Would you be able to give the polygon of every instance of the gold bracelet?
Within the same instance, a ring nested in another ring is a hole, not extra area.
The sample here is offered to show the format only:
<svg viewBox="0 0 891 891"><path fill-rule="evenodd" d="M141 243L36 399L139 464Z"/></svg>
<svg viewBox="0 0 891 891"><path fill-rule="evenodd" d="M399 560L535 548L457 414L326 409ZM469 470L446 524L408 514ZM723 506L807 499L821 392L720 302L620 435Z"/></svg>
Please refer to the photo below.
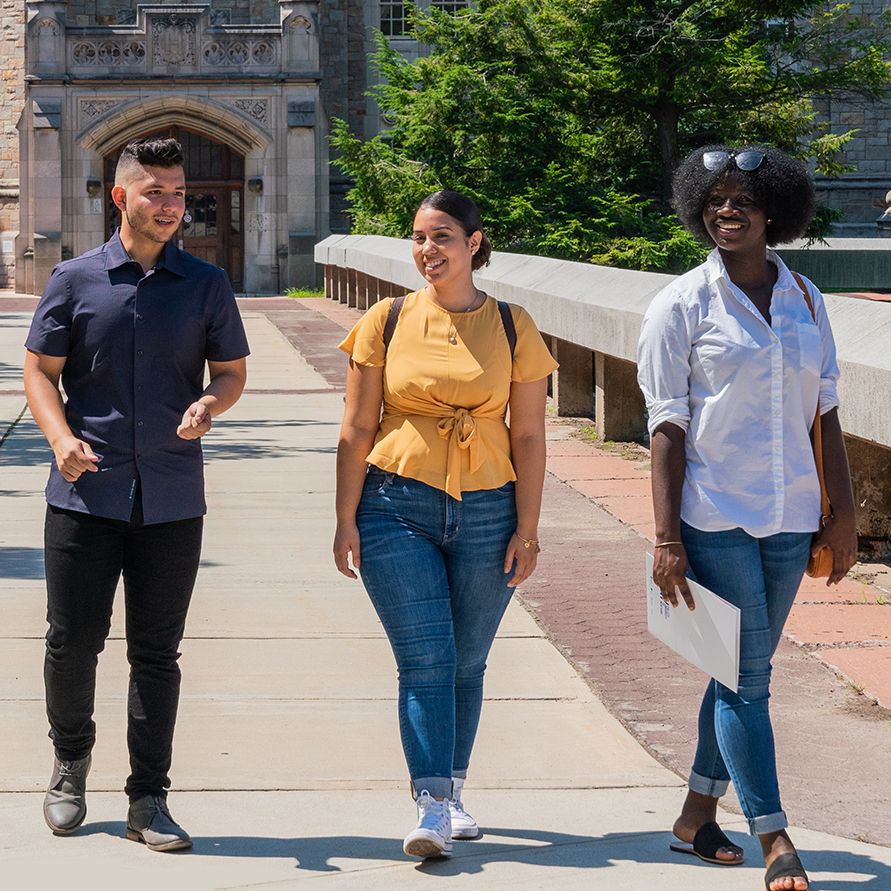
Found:
<svg viewBox="0 0 891 891"><path fill-rule="evenodd" d="M665 541L667 542L654 543L654 547L658 548L662 547L666 547L674 545L683 545L683 541Z"/></svg>
<svg viewBox="0 0 891 891"><path fill-rule="evenodd" d="M533 545L540 550L539 540L535 539L526 539L521 536L515 532L516 537L523 543L525 549L530 549Z"/></svg>

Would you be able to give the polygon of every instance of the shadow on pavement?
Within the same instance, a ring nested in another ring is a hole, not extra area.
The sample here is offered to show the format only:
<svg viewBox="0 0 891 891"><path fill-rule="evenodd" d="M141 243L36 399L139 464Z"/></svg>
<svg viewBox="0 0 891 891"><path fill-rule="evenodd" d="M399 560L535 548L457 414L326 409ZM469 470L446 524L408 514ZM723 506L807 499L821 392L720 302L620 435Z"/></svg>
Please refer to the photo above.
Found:
<svg viewBox="0 0 891 891"><path fill-rule="evenodd" d="M0 547L0 578L27 579L45 579L43 548L5 547Z"/></svg>
<svg viewBox="0 0 891 891"><path fill-rule="evenodd" d="M22 367L20 364L14 365L2 362L0 362L0 387L6 388L7 387L19 389L23 386L22 379Z"/></svg>
<svg viewBox="0 0 891 891"><path fill-rule="evenodd" d="M296 869L319 872L344 872L342 868L329 860L383 861L388 863L413 862L418 870L431 875L452 876L482 873L488 863L518 862L576 869L607 869L617 861L653 864L678 862L668 850L670 835L666 832L611 833L599 837L529 829L493 828L486 831L485 836L471 842L456 842L453 858L418 862L404 856L399 838L344 836L292 838L249 836L194 837L192 855L241 858L276 858L293 860ZM812 880L812 891L883 891L891 887L891 867L868 856L843 851L799 849L802 859L810 874L838 874L857 878ZM109 821L86 825L78 832L78 836L102 834L123 837L126 832L126 823ZM737 843L747 842L747 865L760 871L760 853L755 850L751 839L738 833L729 833ZM715 871L716 881L720 881L718 867L690 862L684 857L683 864ZM500 836L509 841L497 843L486 840ZM529 844L517 843L516 839L529 840Z"/></svg>
<svg viewBox="0 0 891 891"><path fill-rule="evenodd" d="M17 424L3 443L3 447L0 451L0 466L34 466L45 465L48 471L53 455L52 450L39 428L31 421L23 421Z"/></svg>

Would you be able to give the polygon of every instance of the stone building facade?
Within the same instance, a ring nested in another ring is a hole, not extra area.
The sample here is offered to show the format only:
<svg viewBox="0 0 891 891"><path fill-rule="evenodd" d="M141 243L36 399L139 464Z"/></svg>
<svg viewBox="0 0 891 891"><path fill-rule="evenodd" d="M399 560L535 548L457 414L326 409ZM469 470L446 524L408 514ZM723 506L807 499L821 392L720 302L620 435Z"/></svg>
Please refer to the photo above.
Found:
<svg viewBox="0 0 891 891"><path fill-rule="evenodd" d="M370 136L380 128L377 110L366 94L372 78L368 64L373 28L380 28L393 46L410 59L424 50L406 36L405 0L175 0L0 0L0 286L39 294L56 262L102 243L117 221L109 196L116 153L131 138L174 134L186 144L191 225L181 231L183 247L226 268L238 292L271 293L315 280L312 246L331 231L345 231L345 179L331 166L327 139L331 117L346 118L354 132ZM820 183L825 199L844 210L843 234L877 234L873 202L891 188L891 116L887 103L861 108L834 103L822 109L836 129L861 128L848 153L858 172ZM451 12L464 6L467 0L420 0ZM886 0L862 0L864 11L881 11Z"/></svg>
<svg viewBox="0 0 891 891"><path fill-rule="evenodd" d="M839 100L819 100L815 103L818 111L829 122L832 133L840 133L858 130L844 150L844 160L856 169L837 178L817 177L818 197L822 202L841 211L844 217L833 227L835 235L852 237L872 237L880 234L875 221L882 211L876 207L891 189L891 89L883 101L871 103L850 102ZM888 10L888 0L856 0L850 4L850 16L876 19Z"/></svg>
<svg viewBox="0 0 891 891"><path fill-rule="evenodd" d="M25 19L21 0L0 0L0 287L11 287L14 278L15 264L15 236L19 229L19 138L17 123L23 108L25 91L24 64Z"/></svg>

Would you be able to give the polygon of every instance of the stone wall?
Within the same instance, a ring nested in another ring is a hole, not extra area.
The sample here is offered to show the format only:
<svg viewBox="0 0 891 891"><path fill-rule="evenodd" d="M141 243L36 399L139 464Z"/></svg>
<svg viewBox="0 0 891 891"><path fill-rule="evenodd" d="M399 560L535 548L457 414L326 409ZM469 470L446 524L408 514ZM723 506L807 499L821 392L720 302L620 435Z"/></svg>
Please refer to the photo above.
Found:
<svg viewBox="0 0 891 891"><path fill-rule="evenodd" d="M820 200L845 214L840 224L836 226L837 234L847 236L874 236L880 234L874 222L881 212L874 202L880 201L891 188L891 90L881 102L866 102L831 100L822 100L815 103L824 120L828 120L832 133L843 133L850 130L858 131L843 151L843 159L856 169L835 179L817 178ZM851 4L851 15L877 19L887 7L887 0L862 0Z"/></svg>
<svg viewBox="0 0 891 891"><path fill-rule="evenodd" d="M333 118L346 120L353 132L361 136L372 136L368 126L368 53L371 49L369 24L377 24L376 18L370 22L369 13L378 9L377 3L369 3L365 0L330 0L320 6L320 43L321 77L320 91L328 128ZM345 214L348 180L336 166L332 165L330 171L329 189L330 203L330 223L332 231L349 231L349 222Z"/></svg>
<svg viewBox="0 0 891 891"><path fill-rule="evenodd" d="M19 187L17 123L23 107L24 94L24 5L20 0L0 0L0 85L0 287L11 287L14 274L14 239L19 227Z"/></svg>
<svg viewBox="0 0 891 891"><path fill-rule="evenodd" d="M135 22L138 0L71 0L68 5L68 26L83 26L131 24ZM261 23L270 24L279 22L279 5L277 0L212 0L211 21L215 24L238 24ZM178 5L182 0L149 0L153 5L174 4Z"/></svg>

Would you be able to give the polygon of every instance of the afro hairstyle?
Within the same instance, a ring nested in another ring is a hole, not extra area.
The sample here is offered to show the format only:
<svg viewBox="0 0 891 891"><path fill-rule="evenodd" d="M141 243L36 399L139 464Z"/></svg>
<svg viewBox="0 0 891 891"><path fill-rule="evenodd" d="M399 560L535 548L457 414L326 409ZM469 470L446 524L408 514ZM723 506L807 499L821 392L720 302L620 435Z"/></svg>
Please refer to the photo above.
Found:
<svg viewBox="0 0 891 891"><path fill-rule="evenodd" d="M767 228L767 242L770 246L789 242L803 235L815 209L815 194L813 180L806 166L775 147L747 146L738 148L724 145L712 145L696 149L679 166L673 177L673 207L686 228L703 243L714 245L705 227L702 216L709 195L716 184L730 177L751 193L757 205L771 222ZM744 151L757 151L763 153L764 159L757 169L751 171L739 170L732 156L716 170L708 170L703 163L704 153L713 151L723 151L735 156Z"/></svg>

